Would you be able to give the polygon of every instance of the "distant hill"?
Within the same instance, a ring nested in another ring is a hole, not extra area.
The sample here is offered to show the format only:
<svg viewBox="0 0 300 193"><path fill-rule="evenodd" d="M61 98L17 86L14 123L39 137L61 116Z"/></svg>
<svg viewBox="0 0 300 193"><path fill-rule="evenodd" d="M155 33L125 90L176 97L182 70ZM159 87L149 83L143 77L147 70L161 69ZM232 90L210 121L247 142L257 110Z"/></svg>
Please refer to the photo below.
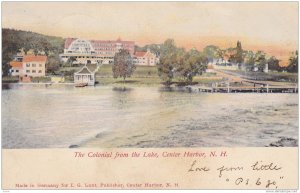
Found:
<svg viewBox="0 0 300 193"><path fill-rule="evenodd" d="M32 50L36 55L42 53L46 55L57 55L63 52L64 43L64 39L60 37L50 36L45 35L28 31L19 30L3 28L2 31L2 69L3 75L7 74L9 67L8 63L12 60L14 55L19 51L23 50L26 55L28 51Z"/></svg>
<svg viewBox="0 0 300 193"><path fill-rule="evenodd" d="M14 43L18 45L19 47L24 49L24 51L31 49L36 49L39 51L47 51L55 53L59 53L63 52L64 40L62 37L50 36L28 31L18 30L3 28L2 31L2 36L3 42L10 43Z"/></svg>

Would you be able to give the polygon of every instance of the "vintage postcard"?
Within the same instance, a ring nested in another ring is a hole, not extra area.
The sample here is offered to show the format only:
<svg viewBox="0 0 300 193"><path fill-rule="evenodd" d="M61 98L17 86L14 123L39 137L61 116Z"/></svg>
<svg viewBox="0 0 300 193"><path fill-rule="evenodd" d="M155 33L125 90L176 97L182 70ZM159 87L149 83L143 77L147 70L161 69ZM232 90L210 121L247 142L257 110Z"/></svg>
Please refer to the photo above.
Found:
<svg viewBox="0 0 300 193"><path fill-rule="evenodd" d="M4 1L2 5L2 75L1 104L2 190L112 189L226 189L297 190L299 177L298 169L299 117L298 82L299 2L14 2Z"/></svg>

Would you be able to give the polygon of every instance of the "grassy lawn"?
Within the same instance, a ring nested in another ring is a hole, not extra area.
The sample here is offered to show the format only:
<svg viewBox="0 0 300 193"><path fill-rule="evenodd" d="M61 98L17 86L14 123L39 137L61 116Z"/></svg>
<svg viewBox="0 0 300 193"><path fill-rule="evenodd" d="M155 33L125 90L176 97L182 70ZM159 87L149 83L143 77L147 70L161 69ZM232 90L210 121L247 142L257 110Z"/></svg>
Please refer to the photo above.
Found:
<svg viewBox="0 0 300 193"><path fill-rule="evenodd" d="M112 76L112 65L104 64L106 65L103 65L101 66L96 74L98 75L96 76L104 76L104 77L108 76Z"/></svg>
<svg viewBox="0 0 300 193"><path fill-rule="evenodd" d="M155 66L136 66L136 69L133 74L132 77L154 77L158 76L157 73L157 67ZM109 76L112 77L112 65L102 65L97 73L98 76L105 77Z"/></svg>
<svg viewBox="0 0 300 193"><path fill-rule="evenodd" d="M247 72L240 70L223 70L230 73L240 74L238 75L244 76L250 79L257 80L268 81L272 81L289 82L297 82L298 80L298 73L279 72L271 72L271 71L267 73L261 72Z"/></svg>
<svg viewBox="0 0 300 193"><path fill-rule="evenodd" d="M157 74L157 67L155 66L137 66L136 69L133 74L131 78L126 78L125 83L125 84L144 85L156 85L161 83L161 81ZM113 78L112 67L112 65L104 65L99 68L99 70L96 74L96 81L100 84L113 84L120 85L124 84L123 79L121 78L116 78L118 79Z"/></svg>
<svg viewBox="0 0 300 193"><path fill-rule="evenodd" d="M219 82L223 81L223 78L222 77L212 76L205 76L205 74L202 75L204 76L196 76L193 78L193 82L196 82L200 84L208 84L212 83Z"/></svg>
<svg viewBox="0 0 300 193"><path fill-rule="evenodd" d="M62 67L60 68L56 71L55 72L56 74L60 74L68 72L74 72L78 71L83 67Z"/></svg>
<svg viewBox="0 0 300 193"><path fill-rule="evenodd" d="M128 84L141 85L156 85L161 83L161 80L158 78L160 77L152 77L144 78L134 77L126 78L125 82L122 81L124 80L120 78L116 79L112 78L114 77L96 77L96 81L101 85L111 84L118 85Z"/></svg>
<svg viewBox="0 0 300 193"><path fill-rule="evenodd" d="M154 85L161 84L162 82L158 75L157 68L156 66L137 66L136 69L133 74L131 78L126 78L125 84L144 85ZM96 74L96 81L100 84L124 84L122 79L121 78L115 79L113 78L112 71L112 65L103 65ZM203 75L194 77L193 81L194 83L207 84L215 82L219 82L222 81L222 77L216 77L216 73L204 73ZM172 81L177 82L179 82L176 78Z"/></svg>

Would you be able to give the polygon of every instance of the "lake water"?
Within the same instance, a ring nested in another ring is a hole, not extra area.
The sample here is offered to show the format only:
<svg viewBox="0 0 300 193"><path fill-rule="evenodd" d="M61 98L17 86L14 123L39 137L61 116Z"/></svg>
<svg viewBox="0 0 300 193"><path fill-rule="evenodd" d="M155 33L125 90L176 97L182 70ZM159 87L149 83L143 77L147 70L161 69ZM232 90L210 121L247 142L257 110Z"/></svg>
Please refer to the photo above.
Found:
<svg viewBox="0 0 300 193"><path fill-rule="evenodd" d="M263 147L286 138L298 141L298 94L252 93L195 93L162 91L159 87L132 87L125 90L119 89L112 86L103 86L79 88L69 85L54 85L50 86L42 85L23 85L11 84L9 89L2 89L2 148L67 148L71 145L76 145L80 147L218 147L222 146L231 147Z"/></svg>

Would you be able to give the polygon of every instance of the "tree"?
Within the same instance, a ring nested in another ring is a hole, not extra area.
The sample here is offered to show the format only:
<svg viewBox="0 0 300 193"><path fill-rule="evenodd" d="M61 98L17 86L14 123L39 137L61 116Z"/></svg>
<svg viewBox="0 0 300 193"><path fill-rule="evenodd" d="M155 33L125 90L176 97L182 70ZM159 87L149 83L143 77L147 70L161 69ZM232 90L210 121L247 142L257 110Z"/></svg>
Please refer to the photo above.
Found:
<svg viewBox="0 0 300 193"><path fill-rule="evenodd" d="M41 47L41 50L43 50L46 56L49 56L49 53L51 48L51 44L44 38L42 38L39 43Z"/></svg>
<svg viewBox="0 0 300 193"><path fill-rule="evenodd" d="M183 79L183 81L186 77L186 73L185 75L187 68L187 64L186 62L189 56L187 54L183 48L177 48L176 52L174 53L175 57L175 60L173 62L173 67L174 65L173 71L174 75L178 76L178 77Z"/></svg>
<svg viewBox="0 0 300 193"><path fill-rule="evenodd" d="M297 73L298 71L298 50L296 50L295 53L293 52L289 59L289 64L287 68L288 73L289 72L292 72Z"/></svg>
<svg viewBox="0 0 300 193"><path fill-rule="evenodd" d="M267 61L268 65L268 68L269 70L280 71L281 69L279 65L279 60L274 56L270 57Z"/></svg>
<svg viewBox="0 0 300 193"><path fill-rule="evenodd" d="M235 58L236 62L239 66L239 68L244 61L243 52L242 46L240 41L237 42L236 53Z"/></svg>
<svg viewBox="0 0 300 193"><path fill-rule="evenodd" d="M31 43L29 43L33 41L31 37L26 37L24 42L23 43L23 50L26 56L28 52L32 47L33 47Z"/></svg>
<svg viewBox="0 0 300 193"><path fill-rule="evenodd" d="M216 55L219 59L220 57L223 61L224 60L225 52L225 50L220 49L218 50L217 51Z"/></svg>
<svg viewBox="0 0 300 193"><path fill-rule="evenodd" d="M55 73L55 70L56 72L59 68L61 64L61 63L60 59L58 55L50 55L49 57L48 55L48 60L46 66L47 73Z"/></svg>
<svg viewBox="0 0 300 193"><path fill-rule="evenodd" d="M193 49L188 52L185 53L183 59L182 66L179 70L178 68L178 72L183 79L186 83L191 83L193 79L193 77L199 74L201 75L205 70L207 68L208 60L208 59L197 50L195 49Z"/></svg>
<svg viewBox="0 0 300 193"><path fill-rule="evenodd" d="M19 51L21 49L20 38L18 35L10 33L8 30L3 29L2 32L2 74L3 76L7 76L9 73L9 69L12 67L8 64Z"/></svg>
<svg viewBox="0 0 300 193"><path fill-rule="evenodd" d="M131 77L131 76L136 68L136 67L133 63L132 57L131 56L128 50L122 49L121 48L120 52L116 53L114 59L114 63L112 67L113 75L114 78L119 78L117 77L123 78L124 82L127 77Z"/></svg>
<svg viewBox="0 0 300 193"><path fill-rule="evenodd" d="M212 45L208 45L210 46L206 46L203 50L203 53L206 57L211 58L215 58L220 56L220 48L216 46Z"/></svg>
<svg viewBox="0 0 300 193"><path fill-rule="evenodd" d="M254 69L255 65L256 57L255 59L255 54L252 52L248 52L247 55L245 63L245 66L248 71L252 71Z"/></svg>
<svg viewBox="0 0 300 193"><path fill-rule="evenodd" d="M161 47L161 56L159 64L157 65L159 77L168 85L170 85L174 77L176 77L183 81L187 83L191 83L195 75L200 74L207 68L208 58L195 49L191 49L188 53L182 48L177 48L173 39L167 39Z"/></svg>
<svg viewBox="0 0 300 193"><path fill-rule="evenodd" d="M159 77L169 85L171 82L174 76L175 71L175 67L177 59L177 48L173 39L167 39L163 44L161 47L161 55L159 64L157 65Z"/></svg>
<svg viewBox="0 0 300 193"><path fill-rule="evenodd" d="M258 51L256 54L255 64L258 69L258 71L263 72L263 70L264 70L267 63L266 56L266 54L262 51Z"/></svg>

